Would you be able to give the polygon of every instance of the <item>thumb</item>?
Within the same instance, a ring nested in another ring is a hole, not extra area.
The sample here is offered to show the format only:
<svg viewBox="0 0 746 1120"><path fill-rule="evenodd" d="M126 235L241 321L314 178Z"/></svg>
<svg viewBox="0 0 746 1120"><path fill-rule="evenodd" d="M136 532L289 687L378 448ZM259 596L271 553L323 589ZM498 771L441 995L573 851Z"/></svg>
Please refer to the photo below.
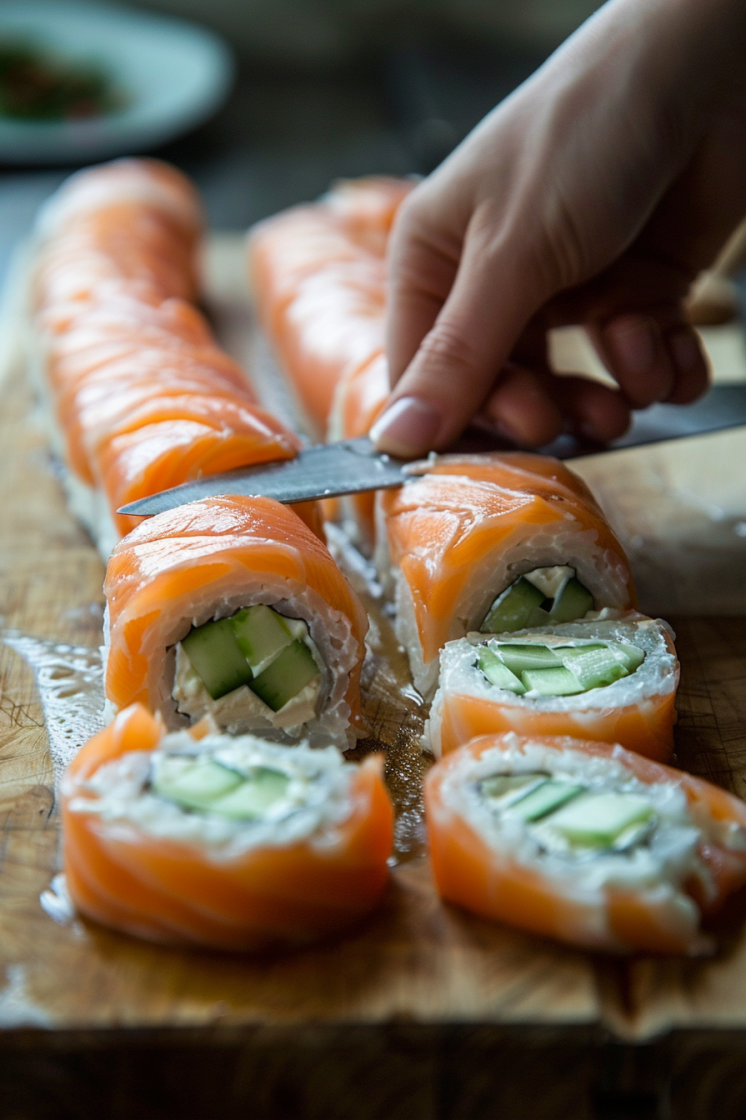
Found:
<svg viewBox="0 0 746 1120"><path fill-rule="evenodd" d="M395 387L385 410L371 430L371 438L378 450L408 458L444 447L457 438L486 399L526 323L551 294L527 264L526 246L515 245L515 239L494 240L474 228L473 221L466 234L460 262L457 267L436 250L430 251L420 243L402 249L392 257L392 305L389 312L389 354ZM399 378L396 363L417 348ZM449 262L452 278L449 291L447 284Z"/></svg>

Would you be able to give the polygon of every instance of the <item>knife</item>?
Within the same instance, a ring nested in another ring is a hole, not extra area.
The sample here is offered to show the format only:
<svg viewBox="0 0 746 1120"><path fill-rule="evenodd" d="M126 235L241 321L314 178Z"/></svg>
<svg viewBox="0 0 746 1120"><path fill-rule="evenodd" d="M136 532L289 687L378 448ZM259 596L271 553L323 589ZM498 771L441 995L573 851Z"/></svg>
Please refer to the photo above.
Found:
<svg viewBox="0 0 746 1120"><path fill-rule="evenodd" d="M196 500L224 495L266 496L287 504L398 487L422 473L423 461L412 463L376 452L368 437L361 438L302 449L294 459L264 463L198 479L123 506L116 512L128 515L151 516ZM746 384L713 386L699 401L687 406L659 404L635 415L631 428L624 436L608 445L601 445L564 435L540 451L563 460L591 454L607 453L746 425ZM493 433L473 426L449 451L473 453L522 449L513 443L496 438Z"/></svg>

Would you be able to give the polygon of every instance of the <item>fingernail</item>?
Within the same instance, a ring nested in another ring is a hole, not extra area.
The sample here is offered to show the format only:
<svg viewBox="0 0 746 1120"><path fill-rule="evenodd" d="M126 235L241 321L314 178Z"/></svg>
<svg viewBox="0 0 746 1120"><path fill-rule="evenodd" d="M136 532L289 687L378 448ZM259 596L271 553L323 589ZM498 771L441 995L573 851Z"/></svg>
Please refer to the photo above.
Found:
<svg viewBox="0 0 746 1120"><path fill-rule="evenodd" d="M679 372L688 373L700 367L703 363L701 351L696 335L691 330L684 329L671 333L668 340L675 364Z"/></svg>
<svg viewBox="0 0 746 1120"><path fill-rule="evenodd" d="M652 368L656 359L657 340L654 328L650 322L642 318L631 317L622 321L610 324L605 333L616 360L626 371L635 374L644 374Z"/></svg>
<svg viewBox="0 0 746 1120"><path fill-rule="evenodd" d="M369 434L376 450L407 459L426 452L432 448L441 427L442 419L438 410L427 401L420 398L407 396L398 399L388 408L372 427Z"/></svg>

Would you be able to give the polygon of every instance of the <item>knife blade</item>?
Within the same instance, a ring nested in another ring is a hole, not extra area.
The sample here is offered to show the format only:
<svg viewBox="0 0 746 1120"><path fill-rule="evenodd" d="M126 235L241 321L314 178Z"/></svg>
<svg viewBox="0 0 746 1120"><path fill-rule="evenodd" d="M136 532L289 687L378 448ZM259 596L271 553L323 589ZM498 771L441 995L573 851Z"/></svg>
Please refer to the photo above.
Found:
<svg viewBox="0 0 746 1120"><path fill-rule="evenodd" d="M151 516L196 500L232 494L271 497L285 504L398 487L422 473L422 461L417 465L376 452L368 437L361 438L320 445L301 450L295 459L264 463L198 479L123 506L117 513L138 516ZM608 445L599 445L564 434L540 452L565 460L592 454L605 453L718 431L746 425L746 385L716 385L700 400L688 406L659 404L635 415L631 428L622 438ZM474 452L516 450L519 446L506 440L497 440L492 432L473 428L449 451Z"/></svg>

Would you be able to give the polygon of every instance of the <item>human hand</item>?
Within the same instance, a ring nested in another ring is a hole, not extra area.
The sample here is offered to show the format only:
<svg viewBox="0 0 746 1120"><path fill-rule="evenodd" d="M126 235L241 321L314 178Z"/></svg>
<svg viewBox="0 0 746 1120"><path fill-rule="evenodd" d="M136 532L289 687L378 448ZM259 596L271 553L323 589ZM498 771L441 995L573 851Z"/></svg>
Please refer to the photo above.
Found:
<svg viewBox="0 0 746 1120"><path fill-rule="evenodd" d="M707 386L707 369L696 335L684 318L683 301L694 277L710 262L746 210L746 86L741 58L746 41L746 5L737 0L611 0L526 83L499 106L403 204L391 238L388 349L393 394L370 435L382 451L408 456L447 446L477 413L498 431L530 446L542 446L567 427L589 438L607 442L623 434L631 411L661 400L687 404ZM583 378L554 376L548 363L546 333L551 326L583 323L619 387L618 391Z"/></svg>

